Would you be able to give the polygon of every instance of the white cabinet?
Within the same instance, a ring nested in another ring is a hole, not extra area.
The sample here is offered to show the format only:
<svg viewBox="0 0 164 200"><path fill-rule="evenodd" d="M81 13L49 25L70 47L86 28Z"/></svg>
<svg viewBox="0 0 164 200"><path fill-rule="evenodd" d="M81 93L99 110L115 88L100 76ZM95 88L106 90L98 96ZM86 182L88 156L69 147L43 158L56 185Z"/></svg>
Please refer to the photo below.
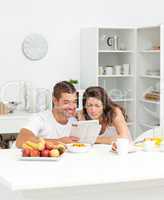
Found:
<svg viewBox="0 0 164 200"><path fill-rule="evenodd" d="M97 85L104 87L113 100L124 107L128 115L128 125L134 137L149 129L162 123L164 118L164 100L162 102L164 89L163 83L164 77L163 67L163 57L161 53L163 50L163 25L158 26L137 28L139 27L119 27L97 28L85 28L81 30L81 42L80 49L81 47L80 60L80 85L83 90L90 86ZM153 93L151 97L151 92Z"/></svg>

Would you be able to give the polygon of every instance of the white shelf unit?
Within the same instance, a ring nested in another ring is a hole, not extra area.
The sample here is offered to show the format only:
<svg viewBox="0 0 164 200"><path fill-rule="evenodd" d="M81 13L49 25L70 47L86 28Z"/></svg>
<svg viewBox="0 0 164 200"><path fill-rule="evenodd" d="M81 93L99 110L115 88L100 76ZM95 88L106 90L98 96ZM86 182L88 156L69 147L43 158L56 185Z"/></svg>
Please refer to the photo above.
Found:
<svg viewBox="0 0 164 200"><path fill-rule="evenodd" d="M81 88L85 89L90 86L97 85L104 87L110 96L113 91L121 91L124 96L123 98L115 99L113 100L125 108L130 121L134 123L129 127L134 138L141 134L142 132L147 130L164 122L164 70L162 66L164 66L163 54L164 50L163 25L158 26L144 27L115 27L85 28L81 30L81 44L80 46L81 50L80 57L80 76ZM99 74L99 67L108 65L109 66L122 65L125 64L130 64L130 72L128 75L116 74L109 75ZM160 90L160 101L156 102L145 100L144 97L145 92L151 90ZM117 50L112 49L107 44L106 38L115 36L115 35L119 37L119 46ZM160 75L147 73L151 70L160 70ZM150 126L141 126L141 124L147 124ZM120 50L121 46L124 50Z"/></svg>
<svg viewBox="0 0 164 200"><path fill-rule="evenodd" d="M145 78L156 79L160 79L160 76L156 76L154 75L155 76L151 75L141 75L141 78Z"/></svg>
<svg viewBox="0 0 164 200"><path fill-rule="evenodd" d="M129 78L127 77L133 77L133 75L98 75L99 78L109 78L109 77L113 78L111 77L116 78L127 78L125 77Z"/></svg>
<svg viewBox="0 0 164 200"><path fill-rule="evenodd" d="M138 124L137 129L137 133L141 133L152 128L156 126L163 125L164 119L164 90L162 89L164 85L164 74L163 49L164 45L163 41L163 24L158 26L150 27L145 27L147 28L142 27L137 29L137 66L136 71L137 83L136 87L137 103L138 110L137 115L137 119L136 123ZM151 91L156 91L160 92L160 101L149 100L144 98L144 94ZM150 75L149 72L151 71L156 73ZM159 70L159 76L158 72Z"/></svg>

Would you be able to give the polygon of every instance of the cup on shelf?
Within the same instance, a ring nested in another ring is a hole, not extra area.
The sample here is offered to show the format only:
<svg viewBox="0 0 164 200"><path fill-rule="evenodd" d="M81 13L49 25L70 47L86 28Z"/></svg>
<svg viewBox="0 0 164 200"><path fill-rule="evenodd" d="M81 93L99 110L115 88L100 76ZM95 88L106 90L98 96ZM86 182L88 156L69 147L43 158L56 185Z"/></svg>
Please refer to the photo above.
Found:
<svg viewBox="0 0 164 200"><path fill-rule="evenodd" d="M104 73L104 67L103 66L99 66L98 71L99 75L103 75Z"/></svg>
<svg viewBox="0 0 164 200"><path fill-rule="evenodd" d="M116 65L114 66L115 74L116 75L121 75L122 66L120 65Z"/></svg>
<svg viewBox="0 0 164 200"><path fill-rule="evenodd" d="M122 71L124 75L126 75L130 74L130 64L124 64L122 65L123 69Z"/></svg>
<svg viewBox="0 0 164 200"><path fill-rule="evenodd" d="M112 75L113 73L113 67L111 66L106 66L105 72L106 70L106 75Z"/></svg>

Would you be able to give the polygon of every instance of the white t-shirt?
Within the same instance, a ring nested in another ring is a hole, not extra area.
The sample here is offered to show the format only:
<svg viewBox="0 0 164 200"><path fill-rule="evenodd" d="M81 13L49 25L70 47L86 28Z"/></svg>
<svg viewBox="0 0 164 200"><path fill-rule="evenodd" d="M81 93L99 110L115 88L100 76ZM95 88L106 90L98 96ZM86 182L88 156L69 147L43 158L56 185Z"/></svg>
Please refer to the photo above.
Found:
<svg viewBox="0 0 164 200"><path fill-rule="evenodd" d="M36 136L49 139L57 139L62 137L66 137L70 135L72 125L69 119L66 125L65 123L64 125L57 122L54 117L51 110L46 110L48 111L45 111L35 114L34 115L30 120L27 125L22 128L24 128L28 129L33 132Z"/></svg>

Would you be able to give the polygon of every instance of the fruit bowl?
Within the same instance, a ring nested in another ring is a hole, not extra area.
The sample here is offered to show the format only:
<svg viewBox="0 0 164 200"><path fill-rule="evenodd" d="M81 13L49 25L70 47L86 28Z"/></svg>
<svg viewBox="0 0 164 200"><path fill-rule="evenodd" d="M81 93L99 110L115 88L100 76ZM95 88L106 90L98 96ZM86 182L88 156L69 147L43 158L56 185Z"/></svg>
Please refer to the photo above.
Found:
<svg viewBox="0 0 164 200"><path fill-rule="evenodd" d="M34 161L32 160L45 161L50 161L59 160L62 155L63 155L65 151L65 147L64 144L58 143L54 144L53 142L45 141L44 139L40 139L40 142L36 143L35 143L31 141L26 141L22 146L22 154L19 160L27 160Z"/></svg>
<svg viewBox="0 0 164 200"><path fill-rule="evenodd" d="M21 157L23 156L19 157L19 160L22 161L57 161L61 159L61 155L60 157Z"/></svg>

